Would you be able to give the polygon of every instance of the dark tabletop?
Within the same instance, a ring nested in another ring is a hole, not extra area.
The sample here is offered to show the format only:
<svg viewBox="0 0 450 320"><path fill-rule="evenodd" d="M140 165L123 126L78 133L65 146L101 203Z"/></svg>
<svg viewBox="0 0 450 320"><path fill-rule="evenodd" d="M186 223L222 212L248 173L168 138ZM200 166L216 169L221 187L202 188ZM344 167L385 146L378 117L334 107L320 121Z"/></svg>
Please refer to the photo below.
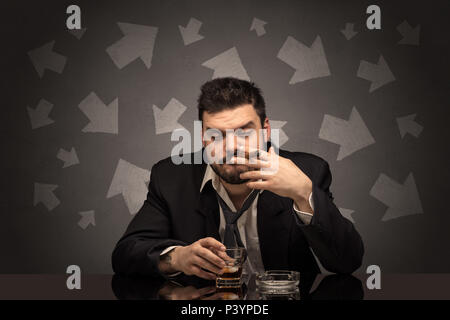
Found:
<svg viewBox="0 0 450 320"><path fill-rule="evenodd" d="M281 299L319 300L328 299L338 300L383 299L450 299L450 274L387 274L381 276L381 289L369 290L366 285L366 281L369 275L363 274L347 275L301 274L298 290L289 294L273 296L262 294L257 290L253 276L238 290L218 292L215 288L214 282L202 280L198 278L181 275L170 281L162 278L132 277L127 277L116 275L83 275L81 279L81 290L69 290L66 285L67 275L30 274L26 275L2 274L0 278L0 299L136 299L169 300L237 299L248 300Z"/></svg>

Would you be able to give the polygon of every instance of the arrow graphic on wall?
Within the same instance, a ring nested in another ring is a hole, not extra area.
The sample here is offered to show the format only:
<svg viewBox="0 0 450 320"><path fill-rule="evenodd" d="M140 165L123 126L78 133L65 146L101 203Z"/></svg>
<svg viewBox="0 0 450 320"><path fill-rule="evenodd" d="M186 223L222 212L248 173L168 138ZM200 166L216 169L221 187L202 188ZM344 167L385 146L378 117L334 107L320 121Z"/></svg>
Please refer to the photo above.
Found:
<svg viewBox="0 0 450 320"><path fill-rule="evenodd" d="M178 129L184 128L178 121L181 116L185 111L188 108L185 106L175 98L172 98L169 102L164 108L163 110L159 109L156 105L153 105L153 110L155 122L155 130L157 135L160 134L172 132L173 130Z"/></svg>
<svg viewBox="0 0 450 320"><path fill-rule="evenodd" d="M79 107L82 111L89 119L90 123L83 128L81 132L98 132L103 133L118 134L118 98L114 99L107 107L94 92L92 92L84 99L83 99L79 105Z"/></svg>
<svg viewBox="0 0 450 320"><path fill-rule="evenodd" d="M59 150L57 154L57 158L64 162L64 164L63 168L66 168L74 165L79 164L79 160L76 153L75 149L72 147L71 151L69 152L61 148Z"/></svg>
<svg viewBox="0 0 450 320"><path fill-rule="evenodd" d="M58 73L62 73L67 60L66 57L53 51L55 41L51 41L38 48L29 51L28 54L40 78L42 78L46 69L51 70Z"/></svg>
<svg viewBox="0 0 450 320"><path fill-rule="evenodd" d="M117 67L121 69L138 58L140 58L147 68L151 68L151 64L156 36L158 31L157 27L133 24L119 22L118 25L124 36L124 37L106 49L107 52Z"/></svg>
<svg viewBox="0 0 450 320"><path fill-rule="evenodd" d="M419 125L418 123L414 121L416 114L412 114L404 117L399 117L396 119L399 127L400 134L402 138L408 133L417 138L423 130L423 126Z"/></svg>
<svg viewBox="0 0 450 320"><path fill-rule="evenodd" d="M150 176L150 171L138 167L120 158L109 189L107 195L108 198L121 194L123 197L130 213L133 215L137 213L146 198L147 191L148 189L146 183L149 182Z"/></svg>
<svg viewBox="0 0 450 320"><path fill-rule="evenodd" d="M355 222L352 216L352 215L354 212L354 210L343 208L339 208L339 210L342 216L343 216L349 220L353 223Z"/></svg>
<svg viewBox="0 0 450 320"><path fill-rule="evenodd" d="M77 29L69 30L69 33L76 37L79 41L82 38L87 29L88 28L83 28L81 29Z"/></svg>
<svg viewBox="0 0 450 320"><path fill-rule="evenodd" d="M360 64L359 68L357 72L357 76L363 79L370 81L371 83L369 90L370 93L377 89L395 80L395 78L385 60L381 55L377 64L373 64L369 62L362 60Z"/></svg>
<svg viewBox="0 0 450 320"><path fill-rule="evenodd" d="M82 216L83 217L79 220L78 225L84 230L90 225L94 226L96 225L95 220L95 211L91 210L89 211L79 212L78 214Z"/></svg>
<svg viewBox="0 0 450 320"><path fill-rule="evenodd" d="M353 39L352 38L358 33L354 31L354 24L352 23L346 23L345 29L340 30L347 40Z"/></svg>
<svg viewBox="0 0 450 320"><path fill-rule="evenodd" d="M269 120L272 131L274 129L279 130L279 147L283 146L289 139L288 137L282 128L287 122L288 121L283 121ZM271 141L275 143L275 141L273 140Z"/></svg>
<svg viewBox="0 0 450 320"><path fill-rule="evenodd" d="M203 36L199 34L199 30L202 24L202 22L194 18L190 18L188 25L184 27L180 25L178 26L185 46L203 39L204 38Z"/></svg>
<svg viewBox="0 0 450 320"><path fill-rule="evenodd" d="M265 34L266 32L264 26L268 23L264 21L257 18L254 18L251 25L250 30L251 31L255 30L258 37L259 37Z"/></svg>
<svg viewBox="0 0 450 320"><path fill-rule="evenodd" d="M201 65L214 70L213 79L220 77L235 77L244 80L251 81L242 63L237 50L235 47L234 47L203 63L204 64Z"/></svg>
<svg viewBox="0 0 450 320"><path fill-rule="evenodd" d="M54 123L54 120L53 120L49 118L49 114L53 108L53 104L43 99L41 99L38 104L36 108L34 109L27 107L28 114L30 119L32 129L34 129L49 125L50 124Z"/></svg>
<svg viewBox="0 0 450 320"><path fill-rule="evenodd" d="M418 46L420 43L420 25L418 25L414 28L411 27L407 21L403 21L397 28L397 29L402 36L403 37L398 43L398 44L409 45L414 45Z"/></svg>
<svg viewBox="0 0 450 320"><path fill-rule="evenodd" d="M52 210L60 204L60 202L53 192L59 186L50 184L35 183L34 186L34 206L35 206L39 203L41 203L46 207L48 211Z"/></svg>
<svg viewBox="0 0 450 320"><path fill-rule="evenodd" d="M329 76L330 72L320 36L317 36L310 48L306 46L290 36L288 36L277 56L281 60L296 70L295 71L288 84L293 84L307 80Z"/></svg>
<svg viewBox="0 0 450 320"><path fill-rule="evenodd" d="M384 174L381 174L370 191L370 195L389 207L381 221L385 221L408 215L423 213L423 211L420 199L413 175L414 174L410 173L403 184L400 184Z"/></svg>
<svg viewBox="0 0 450 320"><path fill-rule="evenodd" d="M355 107L353 107L348 121L329 115L325 114L319 133L319 138L338 144L340 147L337 160L341 160L359 150L375 143L375 141L360 115Z"/></svg>

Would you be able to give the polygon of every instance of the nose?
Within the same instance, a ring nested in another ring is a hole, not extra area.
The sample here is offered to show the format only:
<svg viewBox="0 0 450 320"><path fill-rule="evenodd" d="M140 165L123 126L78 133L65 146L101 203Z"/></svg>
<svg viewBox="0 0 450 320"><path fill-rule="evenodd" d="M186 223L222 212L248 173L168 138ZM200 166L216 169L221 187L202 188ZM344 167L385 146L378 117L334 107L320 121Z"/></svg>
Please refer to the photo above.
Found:
<svg viewBox="0 0 450 320"><path fill-rule="evenodd" d="M231 132L228 132L225 139L225 143L223 147L226 155L227 163L231 157L237 153L237 138L234 133L230 131Z"/></svg>

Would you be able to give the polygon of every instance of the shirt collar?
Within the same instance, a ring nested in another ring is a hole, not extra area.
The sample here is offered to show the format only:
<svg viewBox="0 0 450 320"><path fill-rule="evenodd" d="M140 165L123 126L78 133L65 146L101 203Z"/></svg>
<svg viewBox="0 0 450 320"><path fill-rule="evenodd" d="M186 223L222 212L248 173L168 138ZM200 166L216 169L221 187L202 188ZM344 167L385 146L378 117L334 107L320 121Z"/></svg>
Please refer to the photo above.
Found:
<svg viewBox="0 0 450 320"><path fill-rule="evenodd" d="M216 176L215 172L214 172L209 164L207 164L207 165L203 179L200 189L200 191L201 193L203 189L206 184L209 180L213 180L211 181L214 182L214 180L216 177Z"/></svg>

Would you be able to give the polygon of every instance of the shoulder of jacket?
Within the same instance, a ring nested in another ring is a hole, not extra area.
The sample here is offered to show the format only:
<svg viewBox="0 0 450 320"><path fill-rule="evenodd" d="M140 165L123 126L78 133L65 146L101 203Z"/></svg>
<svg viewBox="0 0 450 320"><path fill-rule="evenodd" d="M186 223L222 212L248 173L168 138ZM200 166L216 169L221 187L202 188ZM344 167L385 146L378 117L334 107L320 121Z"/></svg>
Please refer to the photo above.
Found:
<svg viewBox="0 0 450 320"><path fill-rule="evenodd" d="M319 156L311 153L305 152L295 151L291 151L280 149L279 151L279 155L283 157L288 158L295 162L298 161L306 161L310 162L315 165L328 165L328 163L326 160Z"/></svg>

